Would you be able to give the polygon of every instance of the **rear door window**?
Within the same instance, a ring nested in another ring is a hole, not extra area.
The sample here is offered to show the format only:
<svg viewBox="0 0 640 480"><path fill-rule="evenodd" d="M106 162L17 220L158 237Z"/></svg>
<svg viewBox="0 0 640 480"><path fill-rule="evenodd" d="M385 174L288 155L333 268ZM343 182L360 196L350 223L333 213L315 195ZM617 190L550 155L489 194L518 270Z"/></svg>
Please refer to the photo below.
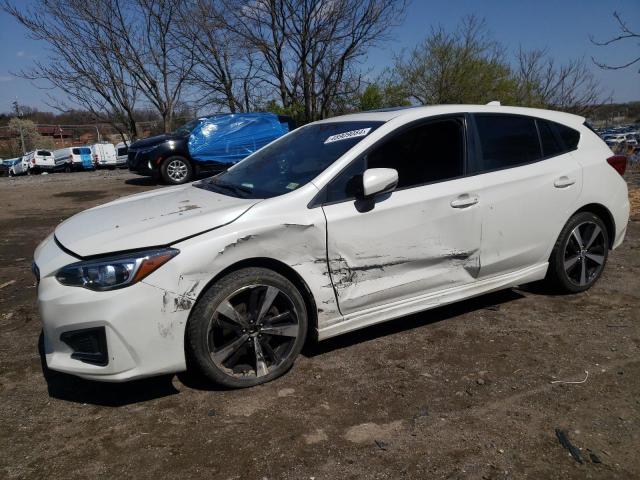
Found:
<svg viewBox="0 0 640 480"><path fill-rule="evenodd" d="M476 173L515 167L536 161L543 158L534 117L499 114L476 114L474 117L479 138L481 154L478 165L476 165Z"/></svg>

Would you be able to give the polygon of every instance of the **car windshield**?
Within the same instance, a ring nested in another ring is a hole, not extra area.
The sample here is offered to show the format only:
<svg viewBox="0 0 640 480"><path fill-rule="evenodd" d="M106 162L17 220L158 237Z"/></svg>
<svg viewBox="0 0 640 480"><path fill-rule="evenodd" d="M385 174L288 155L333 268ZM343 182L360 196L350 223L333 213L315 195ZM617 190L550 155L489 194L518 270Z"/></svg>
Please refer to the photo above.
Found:
<svg viewBox="0 0 640 480"><path fill-rule="evenodd" d="M179 136L185 136L191 133L194 128L203 120L200 119L196 119L190 121L178 128L174 131L173 130L172 135Z"/></svg>
<svg viewBox="0 0 640 480"><path fill-rule="evenodd" d="M380 126L383 122L343 122L312 124L301 128L275 141L223 173L193 185L227 195L245 198L269 198L285 194L302 187L318 175L370 133Z"/></svg>

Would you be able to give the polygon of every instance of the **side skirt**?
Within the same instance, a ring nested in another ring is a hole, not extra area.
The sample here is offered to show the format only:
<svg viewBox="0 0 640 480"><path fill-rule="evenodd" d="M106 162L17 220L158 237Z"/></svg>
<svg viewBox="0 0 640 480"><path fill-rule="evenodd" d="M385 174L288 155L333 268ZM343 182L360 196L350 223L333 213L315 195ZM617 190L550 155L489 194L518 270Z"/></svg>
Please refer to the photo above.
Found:
<svg viewBox="0 0 640 480"><path fill-rule="evenodd" d="M426 294L396 302L378 306L345 316L342 321L318 330L318 339L322 340L375 324L391 320L477 296L487 293L544 279L549 264L545 262L518 271L482 280L469 284Z"/></svg>

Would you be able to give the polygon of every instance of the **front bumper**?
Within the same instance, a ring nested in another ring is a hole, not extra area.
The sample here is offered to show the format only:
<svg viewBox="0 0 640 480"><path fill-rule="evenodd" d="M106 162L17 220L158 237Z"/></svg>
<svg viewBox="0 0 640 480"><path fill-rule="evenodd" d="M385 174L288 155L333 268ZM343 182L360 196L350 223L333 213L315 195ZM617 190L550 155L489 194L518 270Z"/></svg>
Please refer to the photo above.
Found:
<svg viewBox="0 0 640 480"><path fill-rule="evenodd" d="M127 164L130 171L140 175L153 176L158 169L155 161L156 157L152 154L147 154L129 150Z"/></svg>
<svg viewBox="0 0 640 480"><path fill-rule="evenodd" d="M38 303L43 324L45 358L50 369L75 375L88 379L114 382L185 370L184 335L189 309L183 308L193 302L173 302L174 294L144 281L122 289L104 292L95 292L84 288L64 286L55 279L55 272L62 266L77 260L62 251L50 237L36 252L36 261L43 275L38 286ZM106 344L104 350L108 353L106 362L90 362L78 355L68 340L69 333L86 329L104 330ZM51 270L48 274L43 270ZM41 266L46 263L46 269Z"/></svg>

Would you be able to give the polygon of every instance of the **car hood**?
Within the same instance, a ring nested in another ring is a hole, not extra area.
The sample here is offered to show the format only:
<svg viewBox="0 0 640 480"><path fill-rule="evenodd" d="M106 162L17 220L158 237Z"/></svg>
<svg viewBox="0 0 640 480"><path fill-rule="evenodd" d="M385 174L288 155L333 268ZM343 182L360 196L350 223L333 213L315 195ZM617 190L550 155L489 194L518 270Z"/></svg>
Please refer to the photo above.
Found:
<svg viewBox="0 0 640 480"><path fill-rule="evenodd" d="M164 134L150 137L135 141L128 147L133 150L154 146L162 143L168 140L179 140L184 138L183 136L179 136L171 134Z"/></svg>
<svg viewBox="0 0 640 480"><path fill-rule="evenodd" d="M190 184L183 186L155 190L122 198L112 202L78 213L62 223L55 229L55 236L59 243L68 250L81 257L158 246L169 245L179 240L225 225L235 220L260 200L235 198L200 189Z"/></svg>

